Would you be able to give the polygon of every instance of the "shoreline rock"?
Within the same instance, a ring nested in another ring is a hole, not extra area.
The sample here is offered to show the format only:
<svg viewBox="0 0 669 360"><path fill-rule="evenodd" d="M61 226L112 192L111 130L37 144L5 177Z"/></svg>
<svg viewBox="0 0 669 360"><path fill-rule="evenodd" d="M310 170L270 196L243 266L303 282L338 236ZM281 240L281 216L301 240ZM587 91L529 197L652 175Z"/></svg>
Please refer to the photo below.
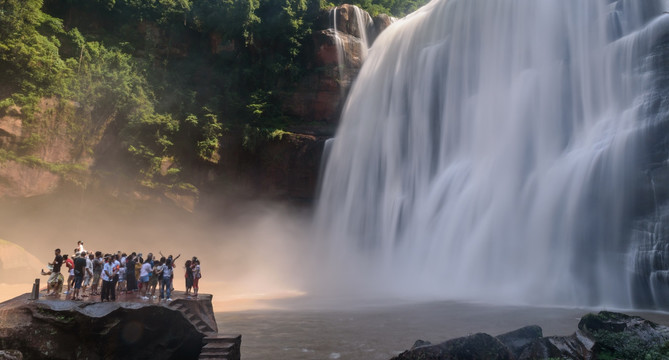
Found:
<svg viewBox="0 0 669 360"><path fill-rule="evenodd" d="M468 359L495 360L515 360L550 359L554 358L583 360L598 359L669 359L669 327L651 322L640 317L612 312L603 311L596 314L591 313L582 317L575 333L568 336L557 336L543 337L541 328L535 325L529 326L494 337L488 334L480 333L450 340L434 345L426 341L418 340L411 349L403 352L390 360L461 360Z"/></svg>
<svg viewBox="0 0 669 360"><path fill-rule="evenodd" d="M76 358L95 359L121 358L134 359L158 358L163 359L197 359L207 339L218 335L210 295L203 294L197 299L178 299L168 303L134 301L130 300L111 302L78 301L46 299L30 300L28 293L0 304L0 349L19 351L24 359L72 359Z"/></svg>

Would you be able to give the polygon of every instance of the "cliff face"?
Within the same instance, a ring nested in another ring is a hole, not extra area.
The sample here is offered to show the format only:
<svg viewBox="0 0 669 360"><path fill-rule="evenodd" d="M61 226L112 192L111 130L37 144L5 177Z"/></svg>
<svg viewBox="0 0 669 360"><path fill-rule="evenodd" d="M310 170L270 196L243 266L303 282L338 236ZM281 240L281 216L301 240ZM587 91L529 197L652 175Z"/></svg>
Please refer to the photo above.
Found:
<svg viewBox="0 0 669 360"><path fill-rule="evenodd" d="M94 160L84 151L85 145L81 142L91 136L78 137L70 119L76 114L77 108L76 104L60 101L56 99L41 99L34 113L28 116L17 106L9 107L0 118L0 196L27 197L49 193L56 189L63 180L76 180L77 174L83 172Z"/></svg>
<svg viewBox="0 0 669 360"><path fill-rule="evenodd" d="M145 359L153 358L168 359L197 359L202 347L205 334L186 317L186 313L196 314L203 319L207 330L215 332L216 328L210 297L206 299L176 301L168 305L134 302L111 302L101 303L64 300L29 300L28 294L0 304L0 349L19 350L25 358L36 359L95 359L118 358Z"/></svg>
<svg viewBox="0 0 669 360"><path fill-rule="evenodd" d="M284 135L261 138L250 146L241 132L233 130L223 135L213 161L184 168L188 173L185 177L201 190L217 192L217 187L240 180L251 192L291 199L308 200L313 199L317 183L323 142L333 136L345 98L363 62L366 45L362 38L373 39L391 23L390 18L382 16L372 19L368 14L353 6L343 5L331 11L321 11L317 27L323 29L314 32L307 41L307 72L290 91L282 90L280 97L283 104L282 112L291 122ZM13 106L0 115L0 198L22 198L52 193L68 184L93 187L116 196L125 193L127 197L134 199L172 202L191 211L197 206L197 195L181 193L169 190L148 189L133 183L132 176L121 176L129 171L128 157L122 154L125 146L117 133L122 130L115 112L106 119L85 120L92 115L75 103L50 98L41 100L34 111ZM177 37L148 22L141 22L137 28L137 34L158 49L160 54L173 59L183 59L192 56L188 39ZM211 54L233 54L235 45L222 42L220 34L210 33L206 42ZM87 128L81 123L97 123L97 128ZM98 13L95 21L104 21ZM336 17L337 32L333 29Z"/></svg>
<svg viewBox="0 0 669 360"><path fill-rule="evenodd" d="M393 20L385 14L373 18L366 12L353 5L344 4L334 9L321 12L320 21L324 29L316 32L312 35L313 47L314 51L311 55L310 64L311 71L299 84L296 90L286 102L285 111L307 122L323 122L329 124L334 124L338 123L340 113L347 94L363 63L367 49L381 32L391 25Z"/></svg>

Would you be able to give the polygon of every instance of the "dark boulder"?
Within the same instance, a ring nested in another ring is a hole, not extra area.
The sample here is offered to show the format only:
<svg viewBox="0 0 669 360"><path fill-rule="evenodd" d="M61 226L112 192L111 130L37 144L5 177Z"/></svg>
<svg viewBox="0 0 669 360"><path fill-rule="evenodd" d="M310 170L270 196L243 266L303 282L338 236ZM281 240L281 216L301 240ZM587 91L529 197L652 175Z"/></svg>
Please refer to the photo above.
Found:
<svg viewBox="0 0 669 360"><path fill-rule="evenodd" d="M45 300L29 301L27 294L4 303L0 304L0 349L18 349L26 359L109 359L113 358L136 359L197 359L202 347L203 334L186 318L182 312L169 305L132 302L81 302L66 300Z"/></svg>
<svg viewBox="0 0 669 360"><path fill-rule="evenodd" d="M566 359L592 359L595 342L587 336L577 331L575 334L568 336L555 336L536 339L529 346L525 347L517 357L518 360L549 359L553 358Z"/></svg>
<svg viewBox="0 0 669 360"><path fill-rule="evenodd" d="M515 357L519 357L523 350L536 340L543 337L542 328L536 325L530 325L532 326L527 326L520 329L503 334L496 337L500 342L504 344Z"/></svg>
<svg viewBox="0 0 669 360"><path fill-rule="evenodd" d="M509 360L513 358L507 348L497 339L487 334L479 333L470 336L454 339L435 345L420 346L414 349L406 351L393 358L393 360L494 360Z"/></svg>
<svg viewBox="0 0 669 360"><path fill-rule="evenodd" d="M569 359L580 360L603 359L669 359L669 327L651 322L640 317L604 311L597 314L588 314L583 317L578 325L579 329L573 335L542 337L542 329L538 326L529 326L495 337L481 333L451 340L435 345L419 339L411 349L402 353L392 360L418 360L487 359L511 359L524 360L547 359Z"/></svg>

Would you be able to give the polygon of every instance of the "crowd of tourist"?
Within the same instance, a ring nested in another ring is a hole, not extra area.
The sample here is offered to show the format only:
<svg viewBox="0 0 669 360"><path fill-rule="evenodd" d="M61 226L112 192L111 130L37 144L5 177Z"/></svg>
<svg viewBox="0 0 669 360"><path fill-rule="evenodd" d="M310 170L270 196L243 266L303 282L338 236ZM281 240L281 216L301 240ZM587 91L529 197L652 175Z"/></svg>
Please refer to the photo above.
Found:
<svg viewBox="0 0 669 360"><path fill-rule="evenodd" d="M162 301L172 301L171 295L173 291L174 271L179 254L175 258L171 255L165 257L161 252L159 259L149 252L145 259L142 253L133 252L129 255L120 251L116 253L89 252L85 250L83 242L79 241L72 257L67 254L61 255L61 249L55 249L55 259L49 263L49 272L42 271L42 275L48 275L46 296L59 296L65 284L67 285L66 295L68 299L81 300L86 297L100 296L101 301L115 301L117 293L121 294L134 295L139 299L146 300L158 298ZM200 262L196 256L184 263L185 271L186 298L198 297L199 281L201 277ZM67 270L67 282L61 272L64 265Z"/></svg>

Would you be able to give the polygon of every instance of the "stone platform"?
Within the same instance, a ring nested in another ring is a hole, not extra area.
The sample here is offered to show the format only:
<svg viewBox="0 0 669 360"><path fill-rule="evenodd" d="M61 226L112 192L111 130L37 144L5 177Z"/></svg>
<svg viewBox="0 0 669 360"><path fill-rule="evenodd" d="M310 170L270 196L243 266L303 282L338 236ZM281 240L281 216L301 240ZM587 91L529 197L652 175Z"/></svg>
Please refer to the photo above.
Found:
<svg viewBox="0 0 669 360"><path fill-rule="evenodd" d="M67 299L66 295L46 296L41 292L38 300L30 300L31 294L25 294L0 304L0 350L19 350L26 359L71 359L75 358L98 359L128 358L133 359L159 358L164 359L240 359L241 335L222 335L218 333L212 305L212 295L202 293L196 298L191 298L178 291L172 294L173 301L143 300L136 294L118 294L114 302L100 302L100 297L87 297L79 301Z"/></svg>

